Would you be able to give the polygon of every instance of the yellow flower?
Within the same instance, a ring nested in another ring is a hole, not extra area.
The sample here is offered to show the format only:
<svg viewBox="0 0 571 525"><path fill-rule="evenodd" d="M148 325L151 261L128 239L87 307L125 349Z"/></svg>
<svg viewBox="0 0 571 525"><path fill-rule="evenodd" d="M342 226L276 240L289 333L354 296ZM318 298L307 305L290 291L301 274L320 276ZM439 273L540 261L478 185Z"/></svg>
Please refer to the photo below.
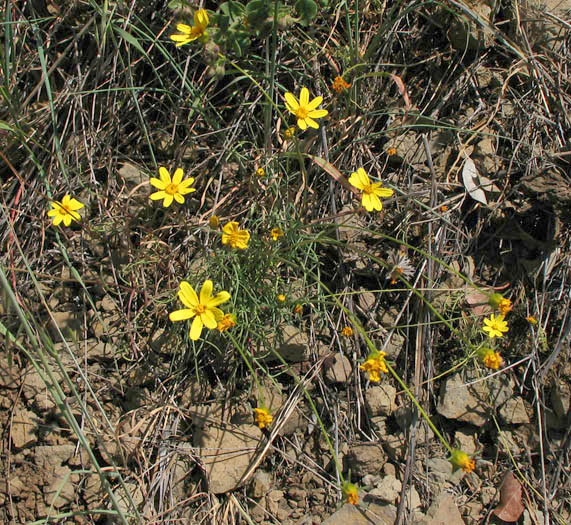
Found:
<svg viewBox="0 0 571 525"><path fill-rule="evenodd" d="M256 170L256 172L257 176L262 177L266 176L265 175L265 171L264 168L261 167Z"/></svg>
<svg viewBox="0 0 571 525"><path fill-rule="evenodd" d="M218 216L214 214L214 215L211 216L209 220L209 226L214 229L217 229L219 226L220 222Z"/></svg>
<svg viewBox="0 0 571 525"><path fill-rule="evenodd" d="M48 216L53 217L53 225L58 226L62 221L66 227L71 225L72 220L79 221L81 217L77 210L81 209L84 205L75 199L70 197L70 195L65 195L60 202L56 201L51 202L52 209L48 211Z"/></svg>
<svg viewBox="0 0 571 525"><path fill-rule="evenodd" d="M351 84L346 82L341 76L337 76L332 84L332 89L338 93L339 94L351 87Z"/></svg>
<svg viewBox="0 0 571 525"><path fill-rule="evenodd" d="M211 280L206 280L203 284L200 292L200 296L198 296L192 286L186 281L181 281L178 295L179 299L187 308L175 311L169 314L169 319L174 322L190 319L194 317L190 330L190 340L199 340L204 325L209 329L216 329L218 326L218 322L224 318L224 314L217 306L229 300L231 295L225 291L219 292L216 296L212 296L213 284Z"/></svg>
<svg viewBox="0 0 571 525"><path fill-rule="evenodd" d="M366 361L361 365L360 364L360 369L364 371L369 373L369 380L372 382L379 382L381 379L380 372L388 373L388 371L385 360L386 353L382 352L374 351L368 356Z"/></svg>
<svg viewBox="0 0 571 525"><path fill-rule="evenodd" d="M280 237L284 236L284 232L278 227L276 227L271 230L271 236L274 241L277 241Z"/></svg>
<svg viewBox="0 0 571 525"><path fill-rule="evenodd" d="M449 208L447 205L443 205L440 207L440 211L443 213L447 212Z"/></svg>
<svg viewBox="0 0 571 525"><path fill-rule="evenodd" d="M496 317L492 313L489 319L487 318L484 319L484 324L483 331L488 333L489 337L492 339L495 337L503 337L504 333L508 332L509 329L503 315L499 315Z"/></svg>
<svg viewBox="0 0 571 525"><path fill-rule="evenodd" d="M500 354L492 349L487 347L484 347L478 350L477 354L480 359L485 366L491 369L497 370L502 365L503 361Z"/></svg>
<svg viewBox="0 0 571 525"><path fill-rule="evenodd" d="M248 243L250 239L250 234L248 230L240 230L237 222L228 222L223 228L222 243L223 245L229 244L232 248L236 248L244 250L248 248Z"/></svg>
<svg viewBox="0 0 571 525"><path fill-rule="evenodd" d="M353 331L352 327L348 326L346 326L342 329L341 334L342 336L348 337L352 336L354 332Z"/></svg>
<svg viewBox="0 0 571 525"><path fill-rule="evenodd" d="M321 110L316 109L322 102L323 99L320 95L309 102L309 92L307 88L304 87L301 89L299 102L292 93L285 93L286 109L297 117L297 124L300 129L304 130L308 127L318 129L319 125L314 119L325 117L328 113L328 110L319 109Z"/></svg>
<svg viewBox="0 0 571 525"><path fill-rule="evenodd" d="M263 408L254 408L255 416L255 421L259 428L262 429L270 425L273 421L273 417L270 413L268 409L261 407Z"/></svg>
<svg viewBox="0 0 571 525"><path fill-rule="evenodd" d="M389 197L393 195L394 191L391 189L381 187L382 183L381 182L371 183L371 182L367 174L363 168L359 168L356 172L352 173L349 179L349 183L358 189L363 190L362 204L367 211L382 210L382 205L380 197Z"/></svg>
<svg viewBox="0 0 571 525"><path fill-rule="evenodd" d="M282 294L280 294L277 296L277 300L282 303L286 301L286 296Z"/></svg>
<svg viewBox="0 0 571 525"><path fill-rule="evenodd" d="M538 323L537 319L533 316L529 315L526 319L530 324L535 325Z"/></svg>
<svg viewBox="0 0 571 525"><path fill-rule="evenodd" d="M512 304L510 299L504 298L502 294L498 293L493 293L490 297L488 303L491 306L495 309L500 311L503 317L510 311L512 310Z"/></svg>
<svg viewBox="0 0 571 525"><path fill-rule="evenodd" d="M284 132L284 137L286 140L290 140L294 137L295 133L295 128L293 125L292 127L288 127Z"/></svg>
<svg viewBox="0 0 571 525"><path fill-rule="evenodd" d="M393 156L397 154L397 149L393 147L389 148L388 148L386 152L388 156Z"/></svg>
<svg viewBox="0 0 571 525"><path fill-rule="evenodd" d="M303 306L300 304L296 304L293 309L293 313L297 315L301 315L303 311Z"/></svg>
<svg viewBox="0 0 571 525"><path fill-rule="evenodd" d="M342 491L343 497L347 503L354 505L358 505L358 487L354 484L350 482L346 481L342 487Z"/></svg>
<svg viewBox="0 0 571 525"><path fill-rule="evenodd" d="M218 323L217 327L218 331L222 333L223 332L235 326L236 324L236 320L235 315L231 314L225 314L222 318Z"/></svg>
<svg viewBox="0 0 571 525"><path fill-rule="evenodd" d="M194 188L188 188L195 182L193 177L183 180L183 169L176 169L172 179L167 169L160 166L159 171L160 179L152 178L150 180L151 185L160 190L150 195L150 200L158 200L163 199L163 207L169 207L175 199L178 204L183 204L185 200L183 196L197 190Z"/></svg>
<svg viewBox="0 0 571 525"><path fill-rule="evenodd" d="M182 34L176 34L170 35L170 39L176 42L176 47L179 47L202 37L207 34L206 30L209 24L209 18L206 10L200 9L194 13L194 25L190 26L185 24L177 24L177 30Z"/></svg>
<svg viewBox="0 0 571 525"><path fill-rule="evenodd" d="M458 449L452 451L452 455L449 459L453 466L454 470L462 469L463 471L468 473L473 471L475 467L475 461L471 459L466 453Z"/></svg>

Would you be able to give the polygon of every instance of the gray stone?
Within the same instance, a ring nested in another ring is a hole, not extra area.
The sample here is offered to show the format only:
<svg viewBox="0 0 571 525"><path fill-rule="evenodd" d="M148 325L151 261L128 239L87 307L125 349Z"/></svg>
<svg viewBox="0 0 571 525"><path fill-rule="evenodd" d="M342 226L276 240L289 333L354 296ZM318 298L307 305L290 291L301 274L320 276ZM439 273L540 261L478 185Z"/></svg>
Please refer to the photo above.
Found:
<svg viewBox="0 0 571 525"><path fill-rule="evenodd" d="M37 418L34 413L23 408L18 408L14 411L10 433L14 447L22 448L36 441L37 439L35 433L37 426Z"/></svg>
<svg viewBox="0 0 571 525"><path fill-rule="evenodd" d="M369 474L378 474L387 460L385 452L381 444L375 443L362 443L364 444L353 445L347 454L344 458L345 466L345 470L351 469L352 473L359 477Z"/></svg>
<svg viewBox="0 0 571 525"><path fill-rule="evenodd" d="M465 525L457 506L456 505L452 496L446 492L442 492L433 503L428 510L424 519L418 522L418 525Z"/></svg>
<svg viewBox="0 0 571 525"><path fill-rule="evenodd" d="M325 360L324 365L326 370L325 374L325 378L332 383L345 383L350 379L352 371L351 363L345 355L340 353L337 353L330 358Z"/></svg>
<svg viewBox="0 0 571 525"><path fill-rule="evenodd" d="M508 424L522 424L529 423L530 420L525 402L522 397L518 397L507 400L505 404L500 409L499 413L503 420Z"/></svg>
<svg viewBox="0 0 571 525"><path fill-rule="evenodd" d="M255 498L261 498L265 496L269 491L272 485L272 479L270 473L260 470L254 474L252 481L251 488L251 496Z"/></svg>
<svg viewBox="0 0 571 525"><path fill-rule="evenodd" d="M375 488L369 492L369 494L389 503L396 503L402 489L402 482L393 476L387 475L378 483L377 483ZM418 494L416 494L417 498Z"/></svg>
<svg viewBox="0 0 571 525"><path fill-rule="evenodd" d="M389 416L393 411L395 407L396 392L396 388L387 383L383 383L383 384L369 388L365 393L365 405L370 416Z"/></svg>

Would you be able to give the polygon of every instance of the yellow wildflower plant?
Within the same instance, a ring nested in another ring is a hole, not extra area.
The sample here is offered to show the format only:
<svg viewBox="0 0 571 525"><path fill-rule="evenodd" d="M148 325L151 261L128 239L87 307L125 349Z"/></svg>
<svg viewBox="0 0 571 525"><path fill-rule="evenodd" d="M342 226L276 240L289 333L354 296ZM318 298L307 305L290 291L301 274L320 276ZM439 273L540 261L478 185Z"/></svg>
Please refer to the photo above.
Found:
<svg viewBox="0 0 571 525"><path fill-rule="evenodd" d="M282 303L286 301L286 296L282 294L280 294L277 296L277 300Z"/></svg>
<svg viewBox="0 0 571 525"><path fill-rule="evenodd" d="M341 331L341 335L345 337L349 337L353 335L354 332L351 326L345 326Z"/></svg>
<svg viewBox="0 0 571 525"><path fill-rule="evenodd" d="M466 453L459 449L454 449L450 458L449 459L453 466L454 471L461 469L465 472L470 473L475 469L475 461L470 458Z"/></svg>
<svg viewBox="0 0 571 525"><path fill-rule="evenodd" d="M48 211L48 216L53 218L52 224L57 227L62 221L66 227L70 226L72 221L80 221L81 217L77 210L82 209L85 205L69 195L65 195L61 201L55 201L51 202L52 209Z"/></svg>
<svg viewBox="0 0 571 525"><path fill-rule="evenodd" d="M207 11L203 9L199 9L194 14L194 25L190 26L186 24L177 24L177 30L181 33L170 35L170 39L176 43L176 47L179 47L207 35L207 28L209 24L209 19Z"/></svg>
<svg viewBox="0 0 571 525"><path fill-rule="evenodd" d="M273 241L277 241L280 237L284 236L284 232L278 227L276 227L272 229L270 233L273 240Z"/></svg>
<svg viewBox="0 0 571 525"><path fill-rule="evenodd" d="M498 370L503 363L503 361L500 354L489 347L485 347L478 350L477 355L478 357L485 366L491 369Z"/></svg>
<svg viewBox="0 0 571 525"><path fill-rule="evenodd" d="M360 369L368 373L369 375L369 380L372 382L380 382L381 378L380 372L388 373L388 369L386 365L385 359L386 353L384 352L375 351L370 353L364 363L360 365Z"/></svg>
<svg viewBox="0 0 571 525"><path fill-rule="evenodd" d="M261 167L256 170L256 175L259 177L264 177L266 173L264 169L264 168Z"/></svg>
<svg viewBox="0 0 571 525"><path fill-rule="evenodd" d="M503 315L494 316L494 314L491 314L489 319L487 318L484 319L484 327L481 329L489 334L487 335L492 339L496 337L503 337L504 333L508 333L509 329Z"/></svg>
<svg viewBox="0 0 571 525"><path fill-rule="evenodd" d="M502 294L498 293L493 293L490 297L488 303L491 306L496 310L499 310L502 315L504 316L511 311L513 307L510 299L505 298Z"/></svg>
<svg viewBox="0 0 571 525"><path fill-rule="evenodd" d="M207 280L203 283L199 296L195 291L191 285L185 281L181 281L178 296L180 300L186 308L169 313L169 319L174 322L181 321L194 318L190 330L189 335L191 340L197 340L200 338L204 325L209 329L217 329L218 323L224 319L224 313L217 307L230 299L230 295L227 291L222 291L212 297L213 284L211 280Z"/></svg>
<svg viewBox="0 0 571 525"><path fill-rule="evenodd" d="M358 189L363 191L362 200L363 207L369 212L375 210L379 211L382 210L382 203L380 199L381 197L385 198L393 195L394 191L388 188L382 188L382 183L378 182L372 183L367 174L363 168L359 168L357 172L353 172L348 180L350 184Z"/></svg>
<svg viewBox="0 0 571 525"><path fill-rule="evenodd" d="M190 188L195 179L191 177L183 180L184 173L181 168L176 169L172 178L168 170L163 167L159 167L159 173L160 179L152 177L150 180L151 185L160 190L150 195L150 200L163 200L163 207L168 207L172 204L173 200L180 204L185 203L184 195L195 192L196 188Z"/></svg>
<svg viewBox="0 0 571 525"><path fill-rule="evenodd" d="M236 324L236 318L234 314L225 314L222 318L218 323L217 328L220 333L221 333L235 326Z"/></svg>
<svg viewBox="0 0 571 525"><path fill-rule="evenodd" d="M354 484L347 481L343 483L342 489L342 493L344 500L348 503L353 505L357 505L359 500L358 493L358 487Z"/></svg>
<svg viewBox="0 0 571 525"><path fill-rule="evenodd" d="M229 245L233 248L237 248L243 250L247 249L250 238L250 234L248 230L241 230L237 222L233 221L228 223L223 227L222 242L223 245Z"/></svg>
<svg viewBox="0 0 571 525"><path fill-rule="evenodd" d="M262 429L269 426L273 422L273 417L269 411L269 410L263 407L258 408L254 408L255 416L255 421L258 427Z"/></svg>
<svg viewBox="0 0 571 525"><path fill-rule="evenodd" d="M347 89L351 87L351 83L347 83L341 76L337 76L334 80L332 84L332 89L338 94L340 94Z"/></svg>
<svg viewBox="0 0 571 525"><path fill-rule="evenodd" d="M319 129L319 124L313 119L324 118L328 113L328 111L323 109L316 109L322 103L323 97L319 96L315 98L310 102L309 99L309 90L305 87L303 87L300 93L299 102L292 93L285 93L284 97L286 102L286 109L296 116L297 120L297 124L300 129L304 130L310 127L315 129Z"/></svg>

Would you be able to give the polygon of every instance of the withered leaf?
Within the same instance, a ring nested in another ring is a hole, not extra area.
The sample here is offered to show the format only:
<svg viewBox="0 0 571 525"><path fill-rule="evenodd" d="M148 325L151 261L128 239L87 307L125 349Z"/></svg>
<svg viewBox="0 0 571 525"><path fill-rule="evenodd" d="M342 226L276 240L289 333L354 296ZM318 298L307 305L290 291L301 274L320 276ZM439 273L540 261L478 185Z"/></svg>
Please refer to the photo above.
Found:
<svg viewBox="0 0 571 525"><path fill-rule="evenodd" d="M497 517L507 522L513 522L517 521L523 512L524 508L522 501L522 487L520 483L510 470L504 478L500 492L500 503L493 512Z"/></svg>

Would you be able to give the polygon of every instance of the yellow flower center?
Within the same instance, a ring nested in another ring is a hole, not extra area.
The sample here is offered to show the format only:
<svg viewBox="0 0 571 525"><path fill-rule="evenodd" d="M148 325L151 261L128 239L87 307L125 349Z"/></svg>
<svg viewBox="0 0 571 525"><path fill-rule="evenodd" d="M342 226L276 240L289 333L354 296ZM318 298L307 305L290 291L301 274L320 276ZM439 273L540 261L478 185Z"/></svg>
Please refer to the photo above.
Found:
<svg viewBox="0 0 571 525"><path fill-rule="evenodd" d="M205 305L199 304L195 307L195 314L197 315L201 315L205 313L207 309Z"/></svg>
<svg viewBox="0 0 571 525"><path fill-rule="evenodd" d="M368 195L374 193L374 189L375 189L373 185L371 183L363 188L363 192Z"/></svg>
<svg viewBox="0 0 571 525"><path fill-rule="evenodd" d="M302 106L301 106L296 110L296 114L297 118L302 120L307 118L309 114L309 112L306 107Z"/></svg>
<svg viewBox="0 0 571 525"><path fill-rule="evenodd" d="M173 183L171 183L164 190L167 194L174 195L177 193L178 193L178 185Z"/></svg>
<svg viewBox="0 0 571 525"><path fill-rule="evenodd" d="M69 214L71 214L71 212L70 208L62 204L60 204L61 209L60 210L60 214L64 215Z"/></svg>

